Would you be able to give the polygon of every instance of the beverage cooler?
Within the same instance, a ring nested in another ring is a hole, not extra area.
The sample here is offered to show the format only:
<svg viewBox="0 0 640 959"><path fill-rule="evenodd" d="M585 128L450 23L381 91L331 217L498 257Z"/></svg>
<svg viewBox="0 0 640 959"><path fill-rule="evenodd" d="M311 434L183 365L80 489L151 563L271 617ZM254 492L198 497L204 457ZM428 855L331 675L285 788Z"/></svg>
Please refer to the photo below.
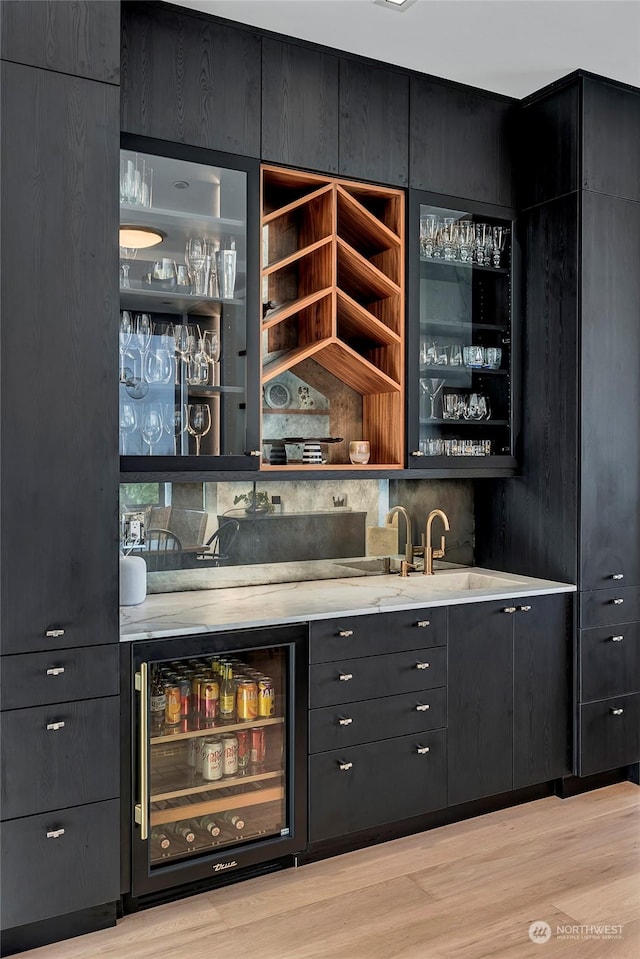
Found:
<svg viewBox="0 0 640 959"><path fill-rule="evenodd" d="M225 882L235 873L279 865L306 847L307 680L308 675L307 626L291 625L132 643L127 671L131 706L130 889L134 901L192 884L216 877Z"/></svg>

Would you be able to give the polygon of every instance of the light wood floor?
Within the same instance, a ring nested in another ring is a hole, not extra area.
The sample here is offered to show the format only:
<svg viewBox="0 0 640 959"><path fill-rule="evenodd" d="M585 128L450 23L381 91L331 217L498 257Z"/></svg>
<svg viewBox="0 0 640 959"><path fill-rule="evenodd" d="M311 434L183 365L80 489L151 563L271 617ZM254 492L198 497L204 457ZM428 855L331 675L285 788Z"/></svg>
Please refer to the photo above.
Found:
<svg viewBox="0 0 640 959"><path fill-rule="evenodd" d="M640 957L640 788L624 783L562 801L552 797L320 862L249 881L126 917L114 928L21 954L26 959L397 959L529 959L633 959ZM557 926L622 925L621 939L585 938L586 930L573 931L581 938L559 938ZM529 926L538 920L548 923L553 933L547 943L531 942Z"/></svg>

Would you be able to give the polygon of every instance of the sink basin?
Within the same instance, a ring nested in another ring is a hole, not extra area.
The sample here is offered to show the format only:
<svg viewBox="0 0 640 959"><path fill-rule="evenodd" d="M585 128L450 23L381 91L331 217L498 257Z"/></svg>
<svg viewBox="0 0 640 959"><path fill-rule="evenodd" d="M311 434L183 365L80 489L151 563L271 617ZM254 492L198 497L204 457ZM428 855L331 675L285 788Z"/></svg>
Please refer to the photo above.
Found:
<svg viewBox="0 0 640 959"><path fill-rule="evenodd" d="M372 557L372 558L339 563L335 564L339 566L362 571L368 574L389 574L391 571L391 560L387 557Z"/></svg>
<svg viewBox="0 0 640 959"><path fill-rule="evenodd" d="M424 577L423 583L425 587L437 591L455 592L501 590L525 588L527 584L523 581L519 581L512 578L507 579L496 575L471 571L441 572L436 571L432 577Z"/></svg>

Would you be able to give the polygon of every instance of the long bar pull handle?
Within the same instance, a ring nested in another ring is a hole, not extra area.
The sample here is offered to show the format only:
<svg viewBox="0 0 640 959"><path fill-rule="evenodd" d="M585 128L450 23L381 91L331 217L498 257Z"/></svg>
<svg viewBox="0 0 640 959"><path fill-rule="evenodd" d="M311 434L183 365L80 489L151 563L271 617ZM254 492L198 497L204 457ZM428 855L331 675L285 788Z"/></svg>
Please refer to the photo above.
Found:
<svg viewBox="0 0 640 959"><path fill-rule="evenodd" d="M342 717L340 718L339 719L339 725L343 726L347 726L352 724L353 723L353 719L349 717Z"/></svg>
<svg viewBox="0 0 640 959"><path fill-rule="evenodd" d="M46 670L46 676L57 676L62 674L66 671L64 667L59 666L57 667L51 667Z"/></svg>
<svg viewBox="0 0 640 959"><path fill-rule="evenodd" d="M148 732L149 692L148 678L149 668L147 663L141 663L139 672L135 673L135 687L139 694L139 803L135 805L135 821L140 827L140 840L147 840L149 832L149 791L148 772L149 750Z"/></svg>
<svg viewBox="0 0 640 959"><path fill-rule="evenodd" d="M65 630L62 628L53 628L46 630L45 636L51 638L59 638L65 634Z"/></svg>
<svg viewBox="0 0 640 959"><path fill-rule="evenodd" d="M57 721L53 722L47 724L46 729L49 730L56 731L65 727L65 721Z"/></svg>
<svg viewBox="0 0 640 959"><path fill-rule="evenodd" d="M612 708L611 710L611 714L615 716L619 716L623 714L624 710L623 708Z"/></svg>
<svg viewBox="0 0 640 959"><path fill-rule="evenodd" d="M59 829L54 829L46 832L46 838L51 839L55 839L59 838L65 834L65 828L57 828Z"/></svg>
<svg viewBox="0 0 640 959"><path fill-rule="evenodd" d="M624 637L623 635L616 635L611 637L611 641L617 643L623 641Z"/></svg>

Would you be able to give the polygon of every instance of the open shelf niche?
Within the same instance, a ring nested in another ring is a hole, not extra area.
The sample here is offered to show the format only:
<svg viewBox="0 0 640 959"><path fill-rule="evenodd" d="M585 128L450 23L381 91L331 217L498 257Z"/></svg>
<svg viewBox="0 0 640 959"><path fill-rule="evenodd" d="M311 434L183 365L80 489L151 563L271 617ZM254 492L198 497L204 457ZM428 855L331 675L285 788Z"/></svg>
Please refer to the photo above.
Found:
<svg viewBox="0 0 640 959"><path fill-rule="evenodd" d="M289 370L329 397L330 435L345 437L343 443L327 449L330 468L354 469L348 458L349 440L367 439L371 445L370 463L359 470L404 467L404 196L402 191L263 165L261 183L262 219L262 385L268 384ZM290 468L318 469L296 463Z"/></svg>

